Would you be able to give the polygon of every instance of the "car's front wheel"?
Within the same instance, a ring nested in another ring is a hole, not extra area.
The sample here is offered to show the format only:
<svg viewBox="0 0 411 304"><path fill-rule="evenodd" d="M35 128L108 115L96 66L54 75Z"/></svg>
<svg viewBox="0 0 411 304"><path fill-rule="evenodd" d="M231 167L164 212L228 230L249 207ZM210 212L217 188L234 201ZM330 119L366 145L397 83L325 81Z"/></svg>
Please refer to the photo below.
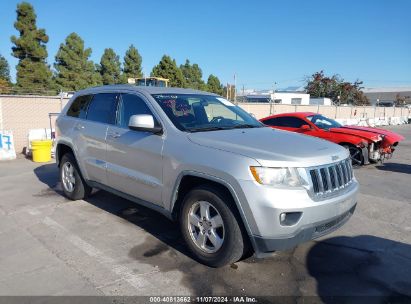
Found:
<svg viewBox="0 0 411 304"><path fill-rule="evenodd" d="M67 153L62 156L60 164L60 180L62 185L63 191L66 197L72 200L77 200L86 198L92 192L92 188L88 186L82 177L76 161L72 153Z"/></svg>
<svg viewBox="0 0 411 304"><path fill-rule="evenodd" d="M364 157L363 157L361 149L357 147L349 145L343 145L343 147L344 147L349 151L352 164L353 167L358 167L364 164Z"/></svg>
<svg viewBox="0 0 411 304"><path fill-rule="evenodd" d="M218 267L238 261L243 255L245 251L246 241L245 233L243 233L239 219L231 198L225 192L210 186L201 186L192 190L185 196L180 214L180 223L183 236L189 248L197 260L206 265L213 267Z"/></svg>

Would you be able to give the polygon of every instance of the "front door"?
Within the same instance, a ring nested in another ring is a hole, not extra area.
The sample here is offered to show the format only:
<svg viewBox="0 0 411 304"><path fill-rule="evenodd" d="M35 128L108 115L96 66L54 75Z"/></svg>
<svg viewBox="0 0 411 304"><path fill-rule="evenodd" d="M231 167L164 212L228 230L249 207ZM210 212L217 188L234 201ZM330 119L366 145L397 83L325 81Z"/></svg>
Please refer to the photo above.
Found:
<svg viewBox="0 0 411 304"><path fill-rule="evenodd" d="M128 128L128 123L131 116L139 114L149 114L155 117L146 102L143 96L132 94L121 94L118 108L116 125L109 126L107 133L107 169L108 185L115 189L141 199L162 206L162 149L164 140L162 135L156 135L149 132L139 131L132 130Z"/></svg>

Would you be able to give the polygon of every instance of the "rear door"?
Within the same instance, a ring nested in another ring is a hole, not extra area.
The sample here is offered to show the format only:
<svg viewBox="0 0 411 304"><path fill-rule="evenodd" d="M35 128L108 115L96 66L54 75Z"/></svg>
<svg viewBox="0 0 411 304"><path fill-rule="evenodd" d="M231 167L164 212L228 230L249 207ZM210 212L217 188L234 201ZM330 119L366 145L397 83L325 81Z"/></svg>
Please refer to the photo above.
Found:
<svg viewBox="0 0 411 304"><path fill-rule="evenodd" d="M117 102L119 98L119 94L113 93L99 93L94 95L89 103L86 116L86 119L78 120L74 126L74 137L76 142L75 144L78 150L78 157L86 170L87 178L92 181L98 182L103 184L107 184L106 167L106 136L109 125L114 124L115 122Z"/></svg>
<svg viewBox="0 0 411 304"><path fill-rule="evenodd" d="M156 117L153 112L149 107L144 97L136 93L134 94L121 94L120 100L117 112L117 120L116 125L109 125L107 133L107 173L109 186L115 189L144 200L158 205L162 205L162 150L164 138L162 135L156 135L149 132L130 130L128 127L129 120L132 115L143 114L152 114L156 122Z"/></svg>

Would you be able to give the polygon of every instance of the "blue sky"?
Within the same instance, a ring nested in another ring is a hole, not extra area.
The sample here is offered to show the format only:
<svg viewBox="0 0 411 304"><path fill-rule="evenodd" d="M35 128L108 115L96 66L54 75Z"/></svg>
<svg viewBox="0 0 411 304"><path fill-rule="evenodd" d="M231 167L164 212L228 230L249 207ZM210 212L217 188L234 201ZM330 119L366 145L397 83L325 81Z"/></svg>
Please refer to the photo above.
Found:
<svg viewBox="0 0 411 304"><path fill-rule="evenodd" d="M105 47L111 47L122 57L130 44L135 44L143 58L143 70L147 75L165 53L176 59L178 64L183 63L187 57L202 68L205 80L211 72L218 76L222 82L233 82L233 75L236 74L238 87L271 89L276 81L278 88L302 84L304 77L322 69L328 74L338 73L347 80L362 79L366 86L400 86L411 85L411 27L409 22L410 0L385 1L377 0L354 0L336 1L326 0L294 1L222 1L214 0L192 1L155 1L55 0L31 0L37 14L37 26L45 29L50 38L47 48L49 54L48 63L52 64L59 45L70 32L77 32L93 50L91 59L98 63ZM9 62L14 79L16 60L11 54L10 36L17 33L13 26L16 16L15 10L18 0L0 1L0 52Z"/></svg>

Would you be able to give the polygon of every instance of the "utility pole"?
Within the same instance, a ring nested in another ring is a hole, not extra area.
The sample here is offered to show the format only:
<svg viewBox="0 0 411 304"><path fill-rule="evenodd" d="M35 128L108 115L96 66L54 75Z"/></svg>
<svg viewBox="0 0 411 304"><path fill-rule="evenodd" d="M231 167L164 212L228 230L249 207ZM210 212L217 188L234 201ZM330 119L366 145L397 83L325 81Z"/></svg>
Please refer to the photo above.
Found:
<svg viewBox="0 0 411 304"><path fill-rule="evenodd" d="M269 111L271 116L272 113L272 108L273 98L275 102L275 92L276 84L278 83L274 82L273 89L273 95L272 95L273 97L269 99L270 106L269 108L271 109Z"/></svg>
<svg viewBox="0 0 411 304"><path fill-rule="evenodd" d="M236 102L236 75L234 72L234 104L238 104Z"/></svg>
<svg viewBox="0 0 411 304"><path fill-rule="evenodd" d="M62 111L63 107L63 92L60 88L60 111Z"/></svg>
<svg viewBox="0 0 411 304"><path fill-rule="evenodd" d="M226 92L226 99L229 100L229 84L227 83L226 89L227 87Z"/></svg>

